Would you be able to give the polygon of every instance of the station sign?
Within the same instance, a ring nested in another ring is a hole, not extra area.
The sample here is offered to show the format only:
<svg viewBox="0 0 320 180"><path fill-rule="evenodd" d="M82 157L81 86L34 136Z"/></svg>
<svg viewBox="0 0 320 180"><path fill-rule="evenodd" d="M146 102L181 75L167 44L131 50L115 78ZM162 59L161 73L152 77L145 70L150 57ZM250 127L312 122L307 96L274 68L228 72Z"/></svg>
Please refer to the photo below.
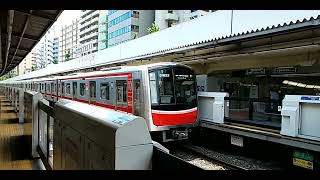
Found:
<svg viewBox="0 0 320 180"><path fill-rule="evenodd" d="M306 100L315 101L319 101L320 100L319 97L306 96L302 96L301 99L302 100Z"/></svg>

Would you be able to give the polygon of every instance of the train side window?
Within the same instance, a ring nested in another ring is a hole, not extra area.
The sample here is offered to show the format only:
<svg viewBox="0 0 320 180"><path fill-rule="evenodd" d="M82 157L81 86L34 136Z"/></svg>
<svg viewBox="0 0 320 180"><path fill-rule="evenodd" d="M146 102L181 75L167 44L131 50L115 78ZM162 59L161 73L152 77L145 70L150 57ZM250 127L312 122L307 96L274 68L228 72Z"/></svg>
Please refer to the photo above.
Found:
<svg viewBox="0 0 320 180"><path fill-rule="evenodd" d="M73 96L75 97L76 96L77 88L77 82L73 82L72 85L73 83Z"/></svg>
<svg viewBox="0 0 320 180"><path fill-rule="evenodd" d="M65 84L66 83L62 82L62 94L64 94L65 88Z"/></svg>
<svg viewBox="0 0 320 180"><path fill-rule="evenodd" d="M66 83L66 94L71 94L71 87L70 83Z"/></svg>
<svg viewBox="0 0 320 180"><path fill-rule="evenodd" d="M54 86L52 81L51 86L51 91L54 92Z"/></svg>
<svg viewBox="0 0 320 180"><path fill-rule="evenodd" d="M127 103L127 84L126 80L118 80L116 81L117 93L117 103Z"/></svg>
<svg viewBox="0 0 320 180"><path fill-rule="evenodd" d="M85 96L85 83L80 83L80 96Z"/></svg>
<svg viewBox="0 0 320 180"><path fill-rule="evenodd" d="M101 83L100 86L100 98L103 99L109 100L110 99L109 92L109 83Z"/></svg>
<svg viewBox="0 0 320 180"><path fill-rule="evenodd" d="M89 88L90 86L90 92L89 90L90 96L90 98L96 98L96 82L94 81L90 81Z"/></svg>

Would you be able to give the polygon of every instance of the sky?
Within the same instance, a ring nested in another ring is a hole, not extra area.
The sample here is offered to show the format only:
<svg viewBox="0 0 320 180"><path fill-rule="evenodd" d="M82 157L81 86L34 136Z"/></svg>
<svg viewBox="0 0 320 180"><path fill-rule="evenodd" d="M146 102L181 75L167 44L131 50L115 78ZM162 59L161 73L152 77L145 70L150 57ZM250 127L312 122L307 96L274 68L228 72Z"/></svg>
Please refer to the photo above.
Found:
<svg viewBox="0 0 320 180"><path fill-rule="evenodd" d="M64 10L61 14L57 20L53 25L57 31L55 32L59 33L62 26L71 24L72 20L75 20L76 18L80 18L80 16L81 10ZM55 34L58 35L60 34Z"/></svg>

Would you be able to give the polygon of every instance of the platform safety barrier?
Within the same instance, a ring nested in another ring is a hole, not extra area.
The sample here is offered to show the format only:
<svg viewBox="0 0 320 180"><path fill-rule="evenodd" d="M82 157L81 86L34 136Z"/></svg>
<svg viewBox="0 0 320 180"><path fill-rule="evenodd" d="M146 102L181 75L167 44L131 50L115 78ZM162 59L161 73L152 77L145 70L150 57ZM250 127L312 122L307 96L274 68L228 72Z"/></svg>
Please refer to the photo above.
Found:
<svg viewBox="0 0 320 180"><path fill-rule="evenodd" d="M202 169L170 154L168 149L156 142L152 141L149 131L144 119L130 114L68 100L59 100L54 107L49 106L49 103L40 93L32 91L26 91L22 88L5 87L1 86L0 91L9 99L11 99L12 105L18 109L19 123L32 123L32 136L28 139L30 146L26 151L29 151L31 157L36 158L40 157L44 165L47 170L61 170L70 169L75 170L79 169L94 170L162 170L200 170Z"/></svg>

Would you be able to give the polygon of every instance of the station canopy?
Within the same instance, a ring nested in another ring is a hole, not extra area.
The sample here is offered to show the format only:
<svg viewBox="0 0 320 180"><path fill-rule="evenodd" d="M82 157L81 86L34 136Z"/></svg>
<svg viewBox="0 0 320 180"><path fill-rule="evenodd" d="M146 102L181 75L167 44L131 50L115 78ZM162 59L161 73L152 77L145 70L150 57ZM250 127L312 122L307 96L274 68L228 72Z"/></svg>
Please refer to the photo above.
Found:
<svg viewBox="0 0 320 180"><path fill-rule="evenodd" d="M0 55L0 76L4 75L14 68L21 62L37 43L57 19L62 12L62 10L1 10L0 13L0 35L1 39L0 48L1 48Z"/></svg>

